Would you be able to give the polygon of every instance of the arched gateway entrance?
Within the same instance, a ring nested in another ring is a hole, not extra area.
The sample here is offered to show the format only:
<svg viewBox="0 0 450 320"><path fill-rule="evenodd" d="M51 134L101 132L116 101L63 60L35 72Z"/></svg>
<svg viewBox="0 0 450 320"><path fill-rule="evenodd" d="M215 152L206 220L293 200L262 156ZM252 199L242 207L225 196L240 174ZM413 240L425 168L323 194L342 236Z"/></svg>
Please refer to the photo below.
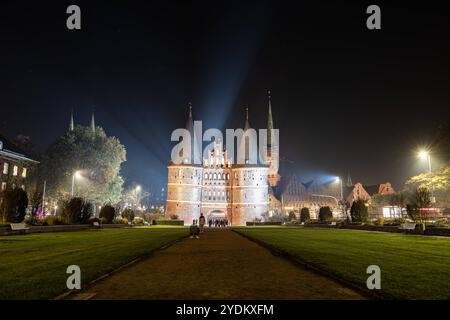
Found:
<svg viewBox="0 0 450 320"><path fill-rule="evenodd" d="M208 225L211 220L212 224L213 225L214 225L216 221L225 220L227 219L226 212L222 210L214 209L216 210L211 210L211 211L207 213L206 220L207 220L206 222Z"/></svg>

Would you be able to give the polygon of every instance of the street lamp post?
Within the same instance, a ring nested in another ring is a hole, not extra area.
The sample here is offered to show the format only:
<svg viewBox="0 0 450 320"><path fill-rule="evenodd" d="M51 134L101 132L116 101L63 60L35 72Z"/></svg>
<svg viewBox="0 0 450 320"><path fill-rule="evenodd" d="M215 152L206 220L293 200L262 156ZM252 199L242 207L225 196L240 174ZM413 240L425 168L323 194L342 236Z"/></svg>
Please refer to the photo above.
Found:
<svg viewBox="0 0 450 320"><path fill-rule="evenodd" d="M337 177L336 180L340 185L340 198L342 202L343 200L343 188L342 179L339 177Z"/></svg>
<svg viewBox="0 0 450 320"><path fill-rule="evenodd" d="M427 160L428 164L428 169L430 182L430 186L431 202L434 203L435 203L435 199L433 194L432 179L432 174L431 176L432 170L431 161L431 157L429 152L425 150L423 150L419 152L419 157L423 160Z"/></svg>

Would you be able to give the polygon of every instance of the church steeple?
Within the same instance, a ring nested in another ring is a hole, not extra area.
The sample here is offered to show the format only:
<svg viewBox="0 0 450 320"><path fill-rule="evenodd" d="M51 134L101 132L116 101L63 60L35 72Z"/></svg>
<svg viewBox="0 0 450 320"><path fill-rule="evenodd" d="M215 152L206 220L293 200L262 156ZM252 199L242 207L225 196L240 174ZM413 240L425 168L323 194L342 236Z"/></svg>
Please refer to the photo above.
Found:
<svg viewBox="0 0 450 320"><path fill-rule="evenodd" d="M270 147L272 143L271 138L271 130L273 130L273 120L272 116L271 97L271 93L269 89L268 94L268 111L267 130L267 145Z"/></svg>
<svg viewBox="0 0 450 320"><path fill-rule="evenodd" d="M197 159L198 150L196 150L195 145L194 147L195 141L194 123L193 119L192 104L190 101L188 104L189 110L188 117L186 121L185 129L190 132L190 154L183 155L184 159L183 160L184 164L185 163L193 164ZM183 154L184 154L185 150L183 150Z"/></svg>
<svg viewBox="0 0 450 320"><path fill-rule="evenodd" d="M94 116L95 111L93 109L91 118L91 122L90 126L93 134L95 135L96 126L95 125L95 114Z"/></svg>
<svg viewBox="0 0 450 320"><path fill-rule="evenodd" d="M191 134L192 136L193 132L193 120L192 107L192 103L190 102L188 103L189 111L188 118L186 122L186 128Z"/></svg>
<svg viewBox="0 0 450 320"><path fill-rule="evenodd" d="M353 183L350 175L350 171L349 173L348 171L347 180L346 186L349 187L353 186Z"/></svg>
<svg viewBox="0 0 450 320"><path fill-rule="evenodd" d="M252 127L250 127L249 118L249 114L248 105L245 109L246 113L245 125L244 126L244 131L248 130L248 129Z"/></svg>
<svg viewBox="0 0 450 320"><path fill-rule="evenodd" d="M70 121L69 126L69 131L74 131L74 124L73 113L73 109L71 109Z"/></svg>

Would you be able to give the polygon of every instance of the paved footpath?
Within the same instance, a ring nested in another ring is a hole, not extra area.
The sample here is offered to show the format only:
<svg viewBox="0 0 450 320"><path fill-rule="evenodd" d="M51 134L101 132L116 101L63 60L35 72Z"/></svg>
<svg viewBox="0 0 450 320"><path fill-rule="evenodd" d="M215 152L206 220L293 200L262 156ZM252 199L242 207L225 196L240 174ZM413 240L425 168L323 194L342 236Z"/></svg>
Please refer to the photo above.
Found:
<svg viewBox="0 0 450 320"><path fill-rule="evenodd" d="M268 250L230 230L209 229L200 239L185 239L165 249L156 251L154 255L104 279L97 282L85 290L69 298L76 299L233 299L364 299L360 294L326 277L317 274L273 254Z"/></svg>

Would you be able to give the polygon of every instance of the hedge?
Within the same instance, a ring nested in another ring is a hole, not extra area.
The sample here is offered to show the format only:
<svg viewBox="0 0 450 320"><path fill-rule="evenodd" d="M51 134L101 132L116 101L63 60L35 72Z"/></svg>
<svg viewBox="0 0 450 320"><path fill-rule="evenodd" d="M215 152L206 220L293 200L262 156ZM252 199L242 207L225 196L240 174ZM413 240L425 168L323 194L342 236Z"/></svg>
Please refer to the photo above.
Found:
<svg viewBox="0 0 450 320"><path fill-rule="evenodd" d="M154 224L157 225L171 225L184 226L184 220L154 220Z"/></svg>
<svg viewBox="0 0 450 320"><path fill-rule="evenodd" d="M283 224L279 221L280 222L252 222L247 221L246 224L246 226L264 226L262 225L271 226L279 225Z"/></svg>

